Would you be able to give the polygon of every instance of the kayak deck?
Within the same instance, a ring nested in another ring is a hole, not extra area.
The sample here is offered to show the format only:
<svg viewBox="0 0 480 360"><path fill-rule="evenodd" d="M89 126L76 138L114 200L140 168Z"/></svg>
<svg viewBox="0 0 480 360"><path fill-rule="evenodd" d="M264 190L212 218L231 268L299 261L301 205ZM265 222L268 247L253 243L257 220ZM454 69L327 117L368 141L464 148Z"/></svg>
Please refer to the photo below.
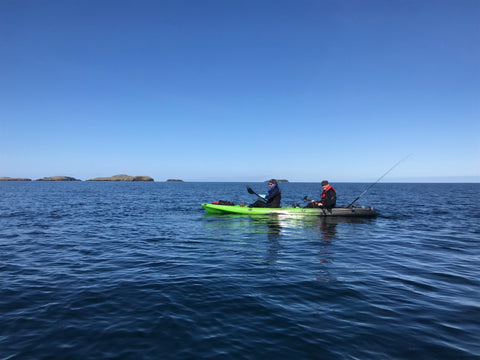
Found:
<svg viewBox="0 0 480 360"><path fill-rule="evenodd" d="M351 217L376 217L377 215L375 210L370 207L336 207L330 210L318 208L285 207L277 208L251 208L247 206L233 205L226 205L203 203L201 205L207 212L217 214L232 214L255 215L283 214L287 215L318 216L328 216Z"/></svg>

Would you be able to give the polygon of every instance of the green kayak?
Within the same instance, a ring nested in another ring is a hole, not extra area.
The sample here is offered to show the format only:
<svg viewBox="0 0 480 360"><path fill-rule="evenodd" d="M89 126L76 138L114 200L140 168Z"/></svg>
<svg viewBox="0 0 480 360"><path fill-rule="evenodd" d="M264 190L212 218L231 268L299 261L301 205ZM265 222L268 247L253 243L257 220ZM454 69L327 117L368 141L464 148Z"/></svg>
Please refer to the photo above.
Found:
<svg viewBox="0 0 480 360"><path fill-rule="evenodd" d="M255 215L266 215L273 214L290 215L313 216L325 216L348 217L357 217L370 218L378 216L376 212L372 207L336 207L330 210L315 208L289 207L273 208L251 208L247 206L233 205L224 205L203 203L201 206L210 213L219 214L232 214Z"/></svg>

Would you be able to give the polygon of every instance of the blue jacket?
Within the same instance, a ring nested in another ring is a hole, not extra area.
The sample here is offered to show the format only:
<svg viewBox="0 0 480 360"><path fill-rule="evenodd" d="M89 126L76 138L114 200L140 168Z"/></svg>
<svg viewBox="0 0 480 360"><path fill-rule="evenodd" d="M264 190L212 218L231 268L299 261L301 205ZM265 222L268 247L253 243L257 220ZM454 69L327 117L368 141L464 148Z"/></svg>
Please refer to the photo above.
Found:
<svg viewBox="0 0 480 360"><path fill-rule="evenodd" d="M268 201L267 202L268 207L277 208L281 207L280 206L281 196L281 192L277 184L276 184L268 191L268 195L264 198Z"/></svg>

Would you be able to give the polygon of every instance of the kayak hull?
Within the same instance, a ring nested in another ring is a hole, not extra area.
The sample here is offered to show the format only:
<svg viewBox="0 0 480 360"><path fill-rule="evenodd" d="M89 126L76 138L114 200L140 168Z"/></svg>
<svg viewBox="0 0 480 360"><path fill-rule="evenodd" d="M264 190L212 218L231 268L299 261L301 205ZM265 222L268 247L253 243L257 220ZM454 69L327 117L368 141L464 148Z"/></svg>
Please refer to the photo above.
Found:
<svg viewBox="0 0 480 360"><path fill-rule="evenodd" d="M376 211L370 207L336 207L330 210L318 208L285 207L277 208L251 208L247 206L233 205L224 205L203 203L201 205L207 212L217 214L232 214L255 215L268 215L272 214L287 215L316 216L350 217L372 218L377 216Z"/></svg>

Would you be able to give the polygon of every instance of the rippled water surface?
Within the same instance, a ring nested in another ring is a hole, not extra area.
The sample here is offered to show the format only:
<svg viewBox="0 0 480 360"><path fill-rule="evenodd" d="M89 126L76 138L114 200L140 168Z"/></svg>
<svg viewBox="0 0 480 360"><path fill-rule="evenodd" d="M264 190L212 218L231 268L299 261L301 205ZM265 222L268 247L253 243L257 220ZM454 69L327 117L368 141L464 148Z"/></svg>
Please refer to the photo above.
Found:
<svg viewBox="0 0 480 360"><path fill-rule="evenodd" d="M376 207L380 217L368 220L208 215L199 203L220 200L253 202L255 197L247 193L244 183L174 183L0 182L0 359L479 359L480 352L480 184L377 184L358 203ZM318 197L320 184L281 183L284 205L301 202L304 196ZM366 188L369 184L336 183L340 204L348 204ZM259 192L266 192L266 184L248 184Z"/></svg>

